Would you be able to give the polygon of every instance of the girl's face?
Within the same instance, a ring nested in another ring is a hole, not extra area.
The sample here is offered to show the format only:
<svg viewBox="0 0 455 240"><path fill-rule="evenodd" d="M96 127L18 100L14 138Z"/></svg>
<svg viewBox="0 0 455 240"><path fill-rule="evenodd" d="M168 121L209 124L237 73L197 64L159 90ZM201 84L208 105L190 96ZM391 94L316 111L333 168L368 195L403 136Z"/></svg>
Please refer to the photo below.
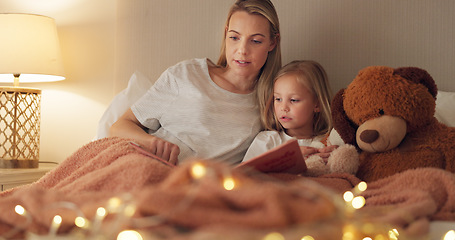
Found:
<svg viewBox="0 0 455 240"><path fill-rule="evenodd" d="M273 50L276 44L276 41L272 41L270 35L270 28L268 20L262 16L250 14L244 11L237 11L230 17L229 25L226 29L226 56L228 68L234 71L236 75L256 79L261 69L267 60L268 52Z"/></svg>
<svg viewBox="0 0 455 240"><path fill-rule="evenodd" d="M295 74L285 74L277 79L274 85L274 111L275 115L285 130L288 135L298 138L311 138L313 135L313 116L315 112L319 112L319 108L317 99L303 84L299 82Z"/></svg>

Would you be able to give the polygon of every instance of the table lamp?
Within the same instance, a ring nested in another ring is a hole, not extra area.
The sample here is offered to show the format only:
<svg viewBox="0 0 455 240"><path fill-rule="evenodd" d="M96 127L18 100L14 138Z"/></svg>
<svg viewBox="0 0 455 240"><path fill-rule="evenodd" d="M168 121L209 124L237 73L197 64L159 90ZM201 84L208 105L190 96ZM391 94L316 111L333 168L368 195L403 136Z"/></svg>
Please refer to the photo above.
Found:
<svg viewBox="0 0 455 240"><path fill-rule="evenodd" d="M57 81L65 79L63 66L59 43L56 26L54 19L45 16L30 14L0 13L0 82L6 82L13 83L13 86L0 86L0 168L38 168L39 162L41 89L19 87L19 82L42 82Z"/></svg>

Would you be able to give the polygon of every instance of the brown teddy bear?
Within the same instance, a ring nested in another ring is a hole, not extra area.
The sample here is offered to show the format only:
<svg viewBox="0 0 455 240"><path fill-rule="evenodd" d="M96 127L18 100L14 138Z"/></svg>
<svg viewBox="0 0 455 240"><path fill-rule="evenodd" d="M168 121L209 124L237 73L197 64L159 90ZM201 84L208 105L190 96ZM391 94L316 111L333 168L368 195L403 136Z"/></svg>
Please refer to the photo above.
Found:
<svg viewBox="0 0 455 240"><path fill-rule="evenodd" d="M360 150L360 165L356 175L361 179L368 182L383 178L410 169L425 167L431 167L445 169L455 173L455 128L448 127L440 122L434 117L437 88L433 79L425 70L413 67L393 68L382 66L372 66L361 70L354 80L350 83L346 89L341 89L335 96L332 103L332 115L334 123L334 127L346 144L352 144Z"/></svg>

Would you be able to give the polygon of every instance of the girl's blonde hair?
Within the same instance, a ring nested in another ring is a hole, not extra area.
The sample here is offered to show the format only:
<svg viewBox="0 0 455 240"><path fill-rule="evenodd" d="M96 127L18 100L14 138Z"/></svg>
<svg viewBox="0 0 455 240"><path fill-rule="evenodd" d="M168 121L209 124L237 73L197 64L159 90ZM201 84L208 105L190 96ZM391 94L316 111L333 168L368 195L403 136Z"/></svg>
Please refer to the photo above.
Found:
<svg viewBox="0 0 455 240"><path fill-rule="evenodd" d="M315 136L327 134L332 128L332 121L330 103L332 98L332 94L326 73L323 67L318 62L307 60L297 60L291 62L283 67L279 71L274 79L273 84L279 78L286 74L295 74L297 80L307 88L318 100L320 111L314 113L313 120L313 133ZM275 130L280 131L284 130L274 113L274 103L273 88L271 92L268 96L266 106L261 115L261 120L266 130Z"/></svg>
<svg viewBox="0 0 455 240"><path fill-rule="evenodd" d="M281 56L280 37L279 20L274 6L270 0L237 0L229 11L226 23L226 27L229 27L229 22L233 14L238 11L244 11L248 13L263 16L270 22L270 38L276 40L276 45L274 49L268 53L267 60L262 68L256 84L256 93L259 107L262 115L262 110L265 109L267 98L273 89L273 78L281 67ZM227 67L226 50L226 30L222 41L221 52L217 64L222 67Z"/></svg>

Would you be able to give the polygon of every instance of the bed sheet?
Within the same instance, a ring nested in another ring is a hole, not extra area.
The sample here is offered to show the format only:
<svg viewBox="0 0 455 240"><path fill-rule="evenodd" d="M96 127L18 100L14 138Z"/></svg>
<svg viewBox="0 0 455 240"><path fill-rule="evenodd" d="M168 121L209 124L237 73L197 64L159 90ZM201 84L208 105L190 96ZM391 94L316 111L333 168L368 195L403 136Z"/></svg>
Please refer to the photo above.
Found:
<svg viewBox="0 0 455 240"><path fill-rule="evenodd" d="M92 223L96 222L98 207L103 206L111 212L107 217L98 220L100 227L91 226L90 230L81 230L82 234L101 234L113 240L122 228L135 229L156 239L209 239L215 235L225 239L264 239L265 235L277 231L291 239L296 239L295 235L309 234L320 239L341 239L344 229L343 224L372 224L379 227L373 229L383 234L392 227L399 229L401 236L410 236L412 240L425 239L430 234L437 238L437 234L443 234L450 221L455 221L455 175L440 169L421 169L411 170L368 184L367 190L356 194L364 197L366 205L355 212L340 196L346 191L354 191L360 180L350 174L332 174L311 178L302 177L294 174L255 174L238 171L215 161L195 160L176 168L170 167L143 154L133 147L128 139L114 138L105 138L90 143L80 149L37 182L0 193L0 237L22 226L16 234L19 238L30 232L40 236L49 234L54 216L59 215L63 219L56 232L60 235L71 234L78 230L74 223L75 217L82 216ZM17 205L23 206L31 217L29 224L23 226L24 218L13 211ZM119 218L119 207L109 206L113 199L120 200L122 209L134 209L133 213ZM351 233L359 235L363 225L352 225ZM200 175L201 165L206 174ZM438 221L430 224L430 220Z"/></svg>

